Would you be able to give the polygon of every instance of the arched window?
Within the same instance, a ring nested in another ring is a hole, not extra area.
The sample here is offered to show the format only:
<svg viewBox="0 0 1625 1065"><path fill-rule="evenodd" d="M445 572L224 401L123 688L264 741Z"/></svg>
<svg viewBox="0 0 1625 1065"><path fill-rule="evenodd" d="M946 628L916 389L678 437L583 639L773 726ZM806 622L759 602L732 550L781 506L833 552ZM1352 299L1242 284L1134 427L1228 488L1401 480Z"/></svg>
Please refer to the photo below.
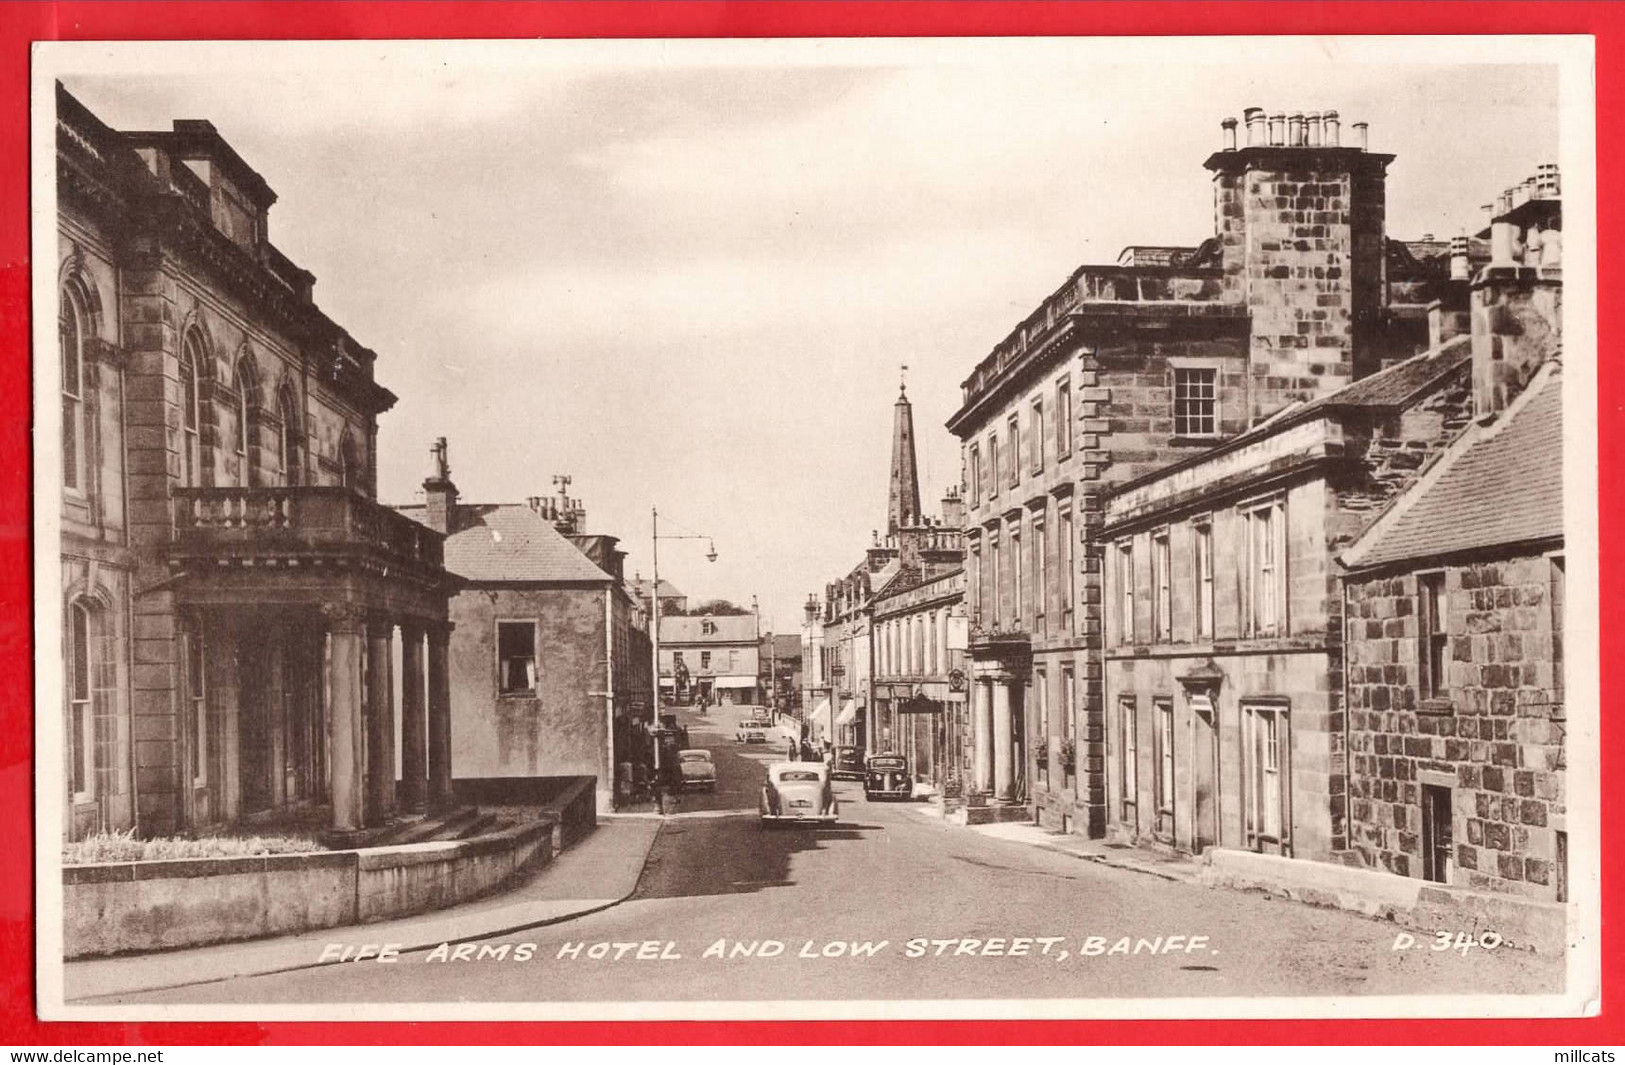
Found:
<svg viewBox="0 0 1625 1065"><path fill-rule="evenodd" d="M182 411L182 451L181 472L182 484L187 487L200 487L202 478L201 415L199 392L199 374L206 356L201 340L194 333L184 342L180 363L180 384Z"/></svg>
<svg viewBox="0 0 1625 1065"><path fill-rule="evenodd" d="M84 491L86 478L85 461L86 441L84 351L85 318L80 300L71 287L62 291L59 324L59 337L62 368L62 439L63 483L69 489Z"/></svg>
<svg viewBox="0 0 1625 1065"><path fill-rule="evenodd" d="M285 385L279 395L279 410L282 426L279 438L278 463L286 485L298 485L301 481L302 455L300 444L300 428L297 402L292 389Z"/></svg>
<svg viewBox="0 0 1625 1065"><path fill-rule="evenodd" d="M65 641L67 703L65 708L66 758L71 797L77 801L88 801L94 795L94 696L98 665L95 659L99 619L85 602L74 602L68 608Z"/></svg>
<svg viewBox="0 0 1625 1065"><path fill-rule="evenodd" d="M240 365L234 377L234 385L237 395L237 406L236 410L237 428L235 439L235 452L246 459L248 455L248 444L250 425L250 413L248 381Z"/></svg>
<svg viewBox="0 0 1625 1065"><path fill-rule="evenodd" d="M257 380L253 367L245 353L239 360L234 375L234 386L237 396L234 415L236 426L234 449L239 458L239 483L243 486L256 486L259 482L257 463L259 450L257 437L258 415Z"/></svg>

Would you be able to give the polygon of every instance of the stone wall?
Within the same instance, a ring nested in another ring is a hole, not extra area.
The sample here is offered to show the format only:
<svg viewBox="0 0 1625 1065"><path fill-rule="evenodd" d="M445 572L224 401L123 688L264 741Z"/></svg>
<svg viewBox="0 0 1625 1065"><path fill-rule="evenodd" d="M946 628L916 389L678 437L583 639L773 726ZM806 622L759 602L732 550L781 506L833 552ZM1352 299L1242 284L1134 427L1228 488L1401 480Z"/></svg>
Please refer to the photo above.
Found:
<svg viewBox="0 0 1625 1065"><path fill-rule="evenodd" d="M1449 699L1424 702L1418 698L1417 574L1407 573L1348 582L1350 620L1348 653L1352 848L1364 863L1404 876L1423 876L1420 784L1431 781L1451 787L1453 862L1450 883L1474 890L1557 898L1559 834L1565 830L1564 718L1557 678L1552 559L1530 555L1443 568L1449 653Z"/></svg>
<svg viewBox="0 0 1625 1065"><path fill-rule="evenodd" d="M551 860L568 841L556 810L536 820L468 840L343 851L249 857L107 863L62 867L64 955L67 959L182 948L288 934L398 917L457 904L490 893L520 874Z"/></svg>
<svg viewBox="0 0 1625 1065"><path fill-rule="evenodd" d="M605 612L604 588L521 589L475 587L460 592L450 603L450 618L456 626L451 644L452 764L454 778L596 776L606 800L614 777L608 762L608 733ZM498 619L535 621L537 692L533 695L505 695L498 692L496 629Z"/></svg>

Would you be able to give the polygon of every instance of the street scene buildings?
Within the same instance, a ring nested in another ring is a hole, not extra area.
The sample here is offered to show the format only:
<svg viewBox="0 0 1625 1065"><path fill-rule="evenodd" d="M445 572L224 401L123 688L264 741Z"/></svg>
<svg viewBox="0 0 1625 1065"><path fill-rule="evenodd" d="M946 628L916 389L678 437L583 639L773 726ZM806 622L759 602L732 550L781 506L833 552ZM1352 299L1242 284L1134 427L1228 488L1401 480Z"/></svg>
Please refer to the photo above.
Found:
<svg viewBox="0 0 1625 1065"><path fill-rule="evenodd" d="M1531 177L1512 188L1445 189L1492 201L1470 233L1398 232L1389 212L1431 162L1388 151L1360 115L1211 104L1216 144L1177 143L1188 164L1143 195L1212 203L1182 244L1161 231L1022 292L988 285L983 330L877 327L849 362L774 367L771 341L702 382L738 419L675 404L639 423L691 447L705 476L675 477L664 449L572 402L613 369L607 410L653 405L708 363L709 322L675 378L635 347L669 322L594 296L586 264L559 297L534 277L470 309L469 351L417 349L410 328L368 349L316 303L315 277L271 242L272 187L237 147L203 118L152 131L114 128L63 82L54 84L58 418L48 503L60 572L61 693L38 713L60 733L60 776L41 775L59 844L67 999L87 1003L920 999L920 979L950 999L1563 992L1576 889L1595 856L1578 853L1564 650L1566 575L1562 174L1514 139L1494 146ZM551 946L669 940L660 988L626 967L373 966L342 971L296 952L348 928L378 943L509 943L515 928ZM1070 955L968 975L942 952L909 971L909 935L987 945L1053 934ZM490 226L558 226L584 260L617 241L570 228L592 211L562 200ZM825 983L767 966L766 940L829 939ZM1469 970L1392 946L1399 932L1465 934L1485 957ZM614 341L604 350L536 324L578 298ZM821 373L827 393L769 410L750 392L790 373ZM455 197L438 195L396 224L455 242ZM1083 946L1096 936L1159 944L1105 977ZM431 396L436 424L391 425L397 377ZM771 299L832 317L841 303L800 276ZM740 433L778 418L801 454L753 454ZM597 143L557 164L573 178L626 162ZM749 281L707 276L717 306L741 316ZM701 951L723 934L753 943L725 973ZM671 144L644 184L697 180ZM1214 941L1200 965L1168 957L1173 939ZM481 364L511 319L536 334ZM258 969L200 949L241 940ZM683 286L671 330L703 302ZM488 415L514 392L521 417Z"/></svg>

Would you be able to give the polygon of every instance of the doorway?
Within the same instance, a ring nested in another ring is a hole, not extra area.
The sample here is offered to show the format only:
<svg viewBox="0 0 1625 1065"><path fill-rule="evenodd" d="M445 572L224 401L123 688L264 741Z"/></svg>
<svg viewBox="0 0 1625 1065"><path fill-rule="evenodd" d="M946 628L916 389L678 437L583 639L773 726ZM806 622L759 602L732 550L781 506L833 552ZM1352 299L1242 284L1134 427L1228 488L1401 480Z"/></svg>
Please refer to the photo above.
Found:
<svg viewBox="0 0 1625 1065"><path fill-rule="evenodd" d="M1421 789L1422 823L1423 875L1426 880L1449 884L1452 864L1452 813L1451 788L1440 785L1422 784Z"/></svg>

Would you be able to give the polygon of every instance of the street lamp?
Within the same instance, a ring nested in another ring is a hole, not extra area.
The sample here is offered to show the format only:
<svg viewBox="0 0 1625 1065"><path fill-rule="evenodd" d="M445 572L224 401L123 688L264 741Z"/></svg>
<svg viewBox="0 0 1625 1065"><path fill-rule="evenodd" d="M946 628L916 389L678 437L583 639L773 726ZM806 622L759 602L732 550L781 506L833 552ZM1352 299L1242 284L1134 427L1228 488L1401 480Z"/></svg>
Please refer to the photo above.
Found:
<svg viewBox="0 0 1625 1065"><path fill-rule="evenodd" d="M707 561L714 563L718 555L711 537L703 534L659 533L658 509L651 506L651 537L653 572L651 588L651 631L653 706L655 731L654 758L654 771L656 775L656 794L660 796L659 783L661 748L659 733L661 706L659 652L660 645L659 632L660 612L659 597L658 546L660 539L703 539L708 541ZM674 697L676 676L674 670Z"/></svg>

